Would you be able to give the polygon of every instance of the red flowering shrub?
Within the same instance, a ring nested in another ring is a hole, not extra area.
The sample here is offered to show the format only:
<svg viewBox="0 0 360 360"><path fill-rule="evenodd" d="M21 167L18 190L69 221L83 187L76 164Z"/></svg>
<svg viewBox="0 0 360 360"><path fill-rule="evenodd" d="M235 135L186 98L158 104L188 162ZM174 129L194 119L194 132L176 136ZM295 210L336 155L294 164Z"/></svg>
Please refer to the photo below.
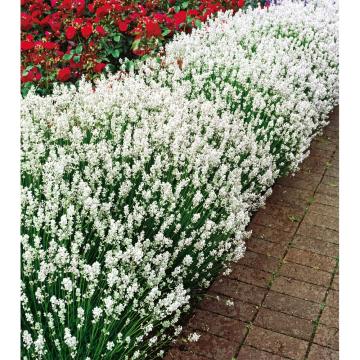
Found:
<svg viewBox="0 0 360 360"><path fill-rule="evenodd" d="M212 14L229 9L237 10L242 7L257 3L257 0L173 0L167 1L159 0L21 0L21 78L23 95L27 92L30 86L35 83L38 93L45 94L51 90L53 82L58 81L62 82L71 81L75 83L84 74L90 80L95 78L106 69L110 71L117 71L120 57L126 57L131 60L151 53L174 35L178 31L191 31L191 28L198 26Z"/></svg>

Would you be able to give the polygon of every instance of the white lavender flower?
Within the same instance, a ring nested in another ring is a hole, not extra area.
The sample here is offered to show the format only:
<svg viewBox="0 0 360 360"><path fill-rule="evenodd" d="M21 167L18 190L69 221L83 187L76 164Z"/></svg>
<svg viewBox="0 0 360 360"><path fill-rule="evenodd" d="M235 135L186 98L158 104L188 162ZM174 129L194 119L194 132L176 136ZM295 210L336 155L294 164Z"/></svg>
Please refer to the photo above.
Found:
<svg viewBox="0 0 360 360"><path fill-rule="evenodd" d="M189 334L187 338L188 341L191 342L196 342L200 339L200 335L198 333L194 332L190 334Z"/></svg>
<svg viewBox="0 0 360 360"><path fill-rule="evenodd" d="M283 1L281 6L270 7L268 11L250 10L245 13L221 13L200 29L194 29L191 34L180 33L166 48L163 58L146 60L138 71L101 78L94 88L83 79L78 88L58 86L52 95L41 97L30 91L21 104L21 223L22 269L21 302L23 317L22 345L24 354L30 359L71 358L106 359L148 359L162 353L162 346L181 331L179 321L183 312L189 309L191 290L205 288L217 274L228 273L229 263L243 257L245 250L246 228L252 212L264 203L276 178L295 170L308 153L310 142L327 122L327 114L338 101L338 59L337 4L324 0L312 0L304 7L300 1Z"/></svg>

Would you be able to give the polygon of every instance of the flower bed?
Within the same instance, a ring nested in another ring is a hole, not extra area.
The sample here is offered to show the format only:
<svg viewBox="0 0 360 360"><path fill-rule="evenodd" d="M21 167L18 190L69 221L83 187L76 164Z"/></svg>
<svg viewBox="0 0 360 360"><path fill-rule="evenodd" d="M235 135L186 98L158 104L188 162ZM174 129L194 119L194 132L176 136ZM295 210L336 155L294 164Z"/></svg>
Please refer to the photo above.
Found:
<svg viewBox="0 0 360 360"><path fill-rule="evenodd" d="M21 0L21 57L22 61L21 72L22 91L24 96L32 85L36 86L38 93L45 94L51 91L54 82L77 82L83 74L90 80L97 78L104 70L113 71L119 70L119 58L127 57L133 59L146 55L157 49L172 37L175 33L183 31L190 32L193 27L197 27L211 15L228 9L236 10L250 6L256 6L257 0L207 0L203 1L195 0L172 0L168 1L160 0L149 1L131 0L95 0L91 1L79 0ZM262 5L268 5L269 1L261 0ZM128 65L134 65L130 61Z"/></svg>
<svg viewBox="0 0 360 360"><path fill-rule="evenodd" d="M165 344L182 329L178 325L182 313L188 310L192 291L205 288L218 273L226 268L226 263L239 259L244 253L245 228L253 211L263 204L276 177L296 170L299 163L306 157L311 140L326 123L327 114L338 101L337 7L326 0L318 0L306 5L289 2L266 12L257 10L242 14L221 14L190 35L183 33L166 46L166 54L160 61L148 60L137 72L100 79L94 91L92 84L81 81L79 88L56 87L52 95L41 97L30 91L22 102L22 162L21 171L22 193L22 353L29 359L153 359L162 356Z"/></svg>

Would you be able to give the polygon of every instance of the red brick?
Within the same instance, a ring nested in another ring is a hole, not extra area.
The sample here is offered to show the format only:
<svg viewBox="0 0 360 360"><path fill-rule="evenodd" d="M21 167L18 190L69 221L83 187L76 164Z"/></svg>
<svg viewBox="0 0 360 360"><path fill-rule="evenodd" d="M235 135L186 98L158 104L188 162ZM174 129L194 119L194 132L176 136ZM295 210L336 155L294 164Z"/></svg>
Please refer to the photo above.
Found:
<svg viewBox="0 0 360 360"><path fill-rule="evenodd" d="M318 187L316 191L317 194L322 194L327 195L332 197L338 201L339 193L338 187L337 186L335 187L330 185L326 185L322 183L318 186Z"/></svg>
<svg viewBox="0 0 360 360"><path fill-rule="evenodd" d="M299 216L303 215L304 212L299 211L298 209L291 206L280 206L276 204L269 203L265 203L265 205L257 212L260 212L266 214L270 214L274 215L278 217L283 217L286 219L291 215L295 215ZM281 188L288 189L288 187L284 186ZM291 188L288 190L286 190L291 192L293 189ZM301 189L298 191L302 191Z"/></svg>
<svg viewBox="0 0 360 360"><path fill-rule="evenodd" d="M339 235L338 232L330 229L324 228L318 226L307 224L302 223L299 227L297 233L299 235L306 237L318 239L324 241L330 242L336 244L338 244L339 239Z"/></svg>
<svg viewBox="0 0 360 360"><path fill-rule="evenodd" d="M324 129L324 135L331 139L334 143L337 143L338 141L338 129L333 127L329 125L325 128Z"/></svg>
<svg viewBox="0 0 360 360"><path fill-rule="evenodd" d="M310 174L305 174L297 173L293 176L291 175L278 179L277 184L293 188L302 189L312 191L314 191L321 180L321 175L313 176L307 176ZM328 154L332 154L329 151Z"/></svg>
<svg viewBox="0 0 360 360"><path fill-rule="evenodd" d="M310 320L315 320L319 313L320 309L320 305L316 303L293 297L288 295L270 291L267 295L262 306L273 310L282 312L299 317Z"/></svg>
<svg viewBox="0 0 360 360"><path fill-rule="evenodd" d="M292 246L299 249L306 250L323 255L330 257L338 257L338 246L339 245L313 238L306 237L298 235L296 235L293 241Z"/></svg>
<svg viewBox="0 0 360 360"><path fill-rule="evenodd" d="M315 146L316 147L311 146L310 149L310 157L313 156L320 157L326 160L326 161L330 161L330 160L332 157L334 152L333 147L330 150L325 148L325 149L320 148ZM319 183L321 179L321 175L319 175L320 178Z"/></svg>
<svg viewBox="0 0 360 360"><path fill-rule="evenodd" d="M339 199L337 196L325 194L326 193L319 193L317 192L314 197L315 201L321 204L338 207L339 205Z"/></svg>
<svg viewBox="0 0 360 360"><path fill-rule="evenodd" d="M335 144L330 142L323 138L318 138L314 140L311 145L311 149L319 149L325 151L334 152L336 148L336 146Z"/></svg>
<svg viewBox="0 0 360 360"><path fill-rule="evenodd" d="M278 258L282 258L287 247L287 243L276 243L265 240L263 240L259 238L251 237L247 243L247 249L251 251L269 256L272 256Z"/></svg>
<svg viewBox="0 0 360 360"><path fill-rule="evenodd" d="M235 263L232 267L232 271L228 277L230 278L244 282L249 284L254 285L265 288L267 288L272 278L272 274L264 271L252 268Z"/></svg>
<svg viewBox="0 0 360 360"><path fill-rule="evenodd" d="M334 188L338 188L339 186L339 179L336 177L331 176L327 175L325 175L322 179L321 184L323 184L327 186L330 186Z"/></svg>
<svg viewBox="0 0 360 360"><path fill-rule="evenodd" d="M314 202L316 203L311 204L308 214L315 213L333 217L334 218L338 218L339 214L339 210L338 207L331 206L318 203Z"/></svg>
<svg viewBox="0 0 360 360"><path fill-rule="evenodd" d="M329 167L337 169L339 172L339 153L338 148L334 154L333 158L330 160L331 164L331 166Z"/></svg>
<svg viewBox="0 0 360 360"><path fill-rule="evenodd" d="M336 124L338 127L339 121L339 105L338 105L334 107L334 108L329 115L329 119L330 123L328 126L329 127L334 127ZM337 129L339 128L337 127L336 127Z"/></svg>
<svg viewBox="0 0 360 360"><path fill-rule="evenodd" d="M302 339L309 340L311 336L312 330L312 325L311 321L292 316L261 307L255 320L254 324L260 327L277 332Z"/></svg>
<svg viewBox="0 0 360 360"><path fill-rule="evenodd" d="M257 269L269 272L272 272L276 270L279 262L279 259L278 259L274 257L256 253L255 252L247 251L244 257L240 259L237 263L239 264L248 266Z"/></svg>
<svg viewBox="0 0 360 360"><path fill-rule="evenodd" d="M339 326L339 316L338 309L333 307L327 306L325 306L325 307L320 318L320 323L324 324L330 327L338 328Z"/></svg>
<svg viewBox="0 0 360 360"><path fill-rule="evenodd" d="M284 206L279 206L270 204L264 209L259 210L254 217L253 221L258 224L263 225L274 228L277 228L283 231L290 232L294 233L297 227L297 223L291 221L289 217L292 216L296 216L300 218L302 217L302 212L298 210Z"/></svg>
<svg viewBox="0 0 360 360"><path fill-rule="evenodd" d="M319 214L312 211L309 211L306 215L303 221L303 223L307 223L313 225L319 226L325 228L331 229L337 231L339 231L339 223L338 218L333 217L326 215Z"/></svg>
<svg viewBox="0 0 360 360"><path fill-rule="evenodd" d="M229 317L240 320L245 321L251 321L256 313L257 309L255 305L244 302L219 295L208 293L203 300L199 303L199 308L223 315ZM230 307L226 302L229 300L233 301L234 305Z"/></svg>
<svg viewBox="0 0 360 360"><path fill-rule="evenodd" d="M302 169L311 171L311 173L319 174L323 174L324 170L326 166L327 160L322 157L310 156L309 157L305 159L301 165Z"/></svg>
<svg viewBox="0 0 360 360"><path fill-rule="evenodd" d="M194 329L209 333L226 339L231 341L235 341L239 343L244 339L247 329L244 323L238 320L233 319L207 311L197 309L194 314L189 321L188 326Z"/></svg>
<svg viewBox="0 0 360 360"><path fill-rule="evenodd" d="M339 186L339 180L338 176L333 176L325 172L324 176L322 178L320 185L323 185L328 186L336 190L338 190ZM338 158L339 157L334 154L332 158L327 162L327 165L326 170L332 168L336 169L337 170L339 169L338 162ZM330 195L334 194L333 193L330 189L331 193L328 194Z"/></svg>
<svg viewBox="0 0 360 360"><path fill-rule="evenodd" d="M227 278L221 278L216 280L210 288L210 291L213 291L229 297L247 302L257 305L261 303L267 291L266 289L258 287L241 282Z"/></svg>
<svg viewBox="0 0 360 360"><path fill-rule="evenodd" d="M263 351L254 348L249 346L243 345L241 348L237 358L237 360L285 360L285 358Z"/></svg>
<svg viewBox="0 0 360 360"><path fill-rule="evenodd" d="M278 276L274 281L272 285L271 290L272 290L292 296L297 297L302 299L320 303L323 301L326 291L326 289L322 287L312 284L307 283L281 276Z"/></svg>
<svg viewBox="0 0 360 360"><path fill-rule="evenodd" d="M164 359L165 360L208 360L208 358L186 351L182 351L176 348L172 348L166 355Z"/></svg>
<svg viewBox="0 0 360 360"><path fill-rule="evenodd" d="M317 285L328 287L330 284L332 276L331 273L311 268L301 265L289 262L283 264L280 270L280 275L286 276L294 279L311 283Z"/></svg>
<svg viewBox="0 0 360 360"><path fill-rule="evenodd" d="M330 289L328 295L327 294L326 304L329 306L337 308L339 307L339 292L334 290Z"/></svg>
<svg viewBox="0 0 360 360"><path fill-rule="evenodd" d="M339 177L339 169L335 167L331 167L327 169L325 174L329 176L335 177Z"/></svg>
<svg viewBox="0 0 360 360"><path fill-rule="evenodd" d="M286 232L282 231L278 229L275 229L260 225L251 222L247 230L252 231L252 235L250 239L247 241L251 241L252 238L259 238L270 242L279 243L288 243L292 237L292 235Z"/></svg>
<svg viewBox="0 0 360 360"><path fill-rule="evenodd" d="M328 348L319 346L320 345L313 344L311 347L310 352L308 358L308 360L338 360L339 358L339 352Z"/></svg>
<svg viewBox="0 0 360 360"><path fill-rule="evenodd" d="M323 346L333 348L331 349L338 350L339 348L339 331L337 328L333 328L325 326L326 325L319 324L316 330L316 332L314 340L315 343Z"/></svg>
<svg viewBox="0 0 360 360"><path fill-rule="evenodd" d="M270 196L268 200L268 204L274 204L288 206L292 207L296 210L301 211L305 209L309 198L312 196L312 192L307 190L302 189L298 189L287 187L280 185L275 185L273 188L273 192L271 196Z"/></svg>
<svg viewBox="0 0 360 360"><path fill-rule="evenodd" d="M328 127L324 129L323 134L329 142L336 144L338 143L338 132L331 129L331 128Z"/></svg>
<svg viewBox="0 0 360 360"><path fill-rule="evenodd" d="M266 351L281 356L287 357L291 359L298 360L303 359L305 355L307 348L307 342L299 339L275 332L254 326L250 330L245 342L245 343L254 347L255 348Z"/></svg>
<svg viewBox="0 0 360 360"><path fill-rule="evenodd" d="M194 353L200 356L204 356L210 359L215 360L224 360L231 359L235 356L238 347L237 343L221 338L217 336L202 332L196 331L200 336L199 340L196 342L189 342L186 340L187 336L193 331L185 331L183 337L178 341L183 343L178 347L183 351L187 351L191 353Z"/></svg>
<svg viewBox="0 0 360 360"><path fill-rule="evenodd" d="M330 117L330 122L324 130L324 132L330 131L333 132L333 136L334 142L337 146L338 148L339 140L339 116L337 112L333 117Z"/></svg>
<svg viewBox="0 0 360 360"><path fill-rule="evenodd" d="M334 272L333 271L336 265L336 259L325 256L311 252L299 249L294 248L290 248L285 258L285 261L293 262L302 265L311 267L317 269L319 269L330 272Z"/></svg>

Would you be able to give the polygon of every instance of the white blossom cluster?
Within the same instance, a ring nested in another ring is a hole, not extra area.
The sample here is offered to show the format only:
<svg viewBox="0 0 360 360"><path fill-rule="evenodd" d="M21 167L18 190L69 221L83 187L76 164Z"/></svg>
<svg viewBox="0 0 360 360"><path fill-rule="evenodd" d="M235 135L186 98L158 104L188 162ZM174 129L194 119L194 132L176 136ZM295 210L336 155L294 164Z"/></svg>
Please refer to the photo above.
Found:
<svg viewBox="0 0 360 360"><path fill-rule="evenodd" d="M149 359L162 357L165 343L181 332L180 315L188 310L192 291L206 287L228 262L238 260L245 252L244 240L251 213L263 204L277 176L296 170L299 164L307 155L310 142L326 123L327 114L338 101L338 61L337 4L327 0L313 0L304 7L303 2L286 2L267 11L258 9L245 13L223 13L190 35L182 34L166 47L165 55L157 60L148 60L137 73L123 74L101 79L94 90L91 84L83 81L78 90L59 86L51 96L40 97L31 92L22 102L21 126L22 130L21 176L22 188L22 354L28 359Z"/></svg>

